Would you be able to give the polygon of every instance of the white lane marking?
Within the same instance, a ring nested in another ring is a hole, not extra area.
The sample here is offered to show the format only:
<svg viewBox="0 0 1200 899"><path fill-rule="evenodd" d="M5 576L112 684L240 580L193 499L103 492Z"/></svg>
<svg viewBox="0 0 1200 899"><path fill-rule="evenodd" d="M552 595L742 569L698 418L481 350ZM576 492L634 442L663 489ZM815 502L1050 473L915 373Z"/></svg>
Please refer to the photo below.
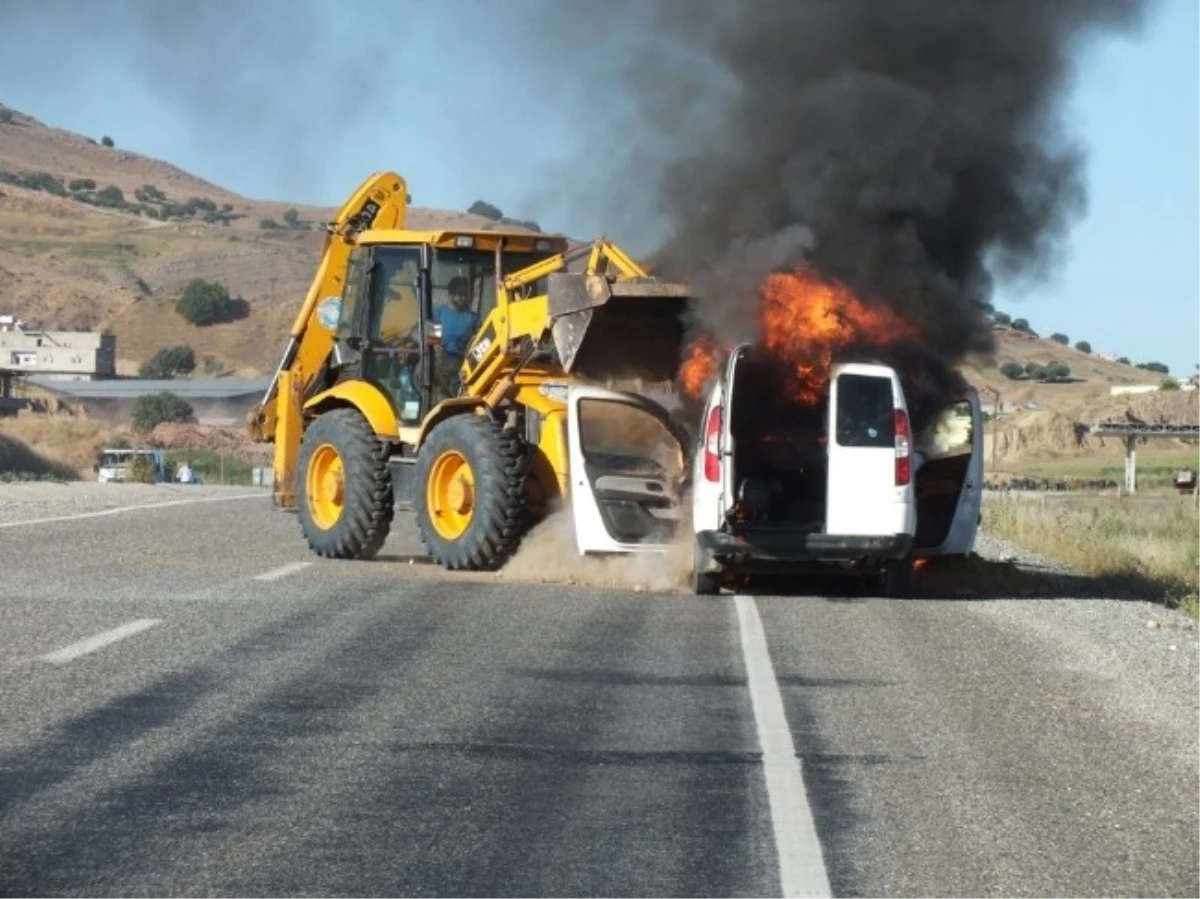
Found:
<svg viewBox="0 0 1200 899"><path fill-rule="evenodd" d="M312 565L311 561L298 562L291 563L261 574L254 576L253 580L260 581L274 581L300 571Z"/></svg>
<svg viewBox="0 0 1200 899"><path fill-rule="evenodd" d="M100 633L51 653L39 657L40 660L61 665L161 623L161 619L139 619L111 630Z"/></svg>
<svg viewBox="0 0 1200 899"><path fill-rule="evenodd" d="M263 499L266 495L261 493L228 496L197 498L139 505L117 507L100 511L4 523L0 523L0 529L40 524L100 517L118 514L133 511L203 503L228 501L253 498Z"/></svg>
<svg viewBox="0 0 1200 899"><path fill-rule="evenodd" d="M801 770L786 717L782 698L770 658L764 629L753 597L737 595L735 601L741 639L759 742L762 751L765 777L781 880L782 894L786 897L830 897L832 893L821 847L816 831Z"/></svg>

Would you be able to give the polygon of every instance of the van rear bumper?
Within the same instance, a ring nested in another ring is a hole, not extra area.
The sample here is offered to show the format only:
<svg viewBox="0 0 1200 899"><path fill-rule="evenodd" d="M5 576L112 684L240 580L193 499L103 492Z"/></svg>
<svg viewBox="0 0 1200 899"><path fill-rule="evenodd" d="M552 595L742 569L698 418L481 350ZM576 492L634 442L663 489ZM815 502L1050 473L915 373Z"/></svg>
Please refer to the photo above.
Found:
<svg viewBox="0 0 1200 899"><path fill-rule="evenodd" d="M914 535L905 533L886 535L834 535L781 528L745 529L736 533L708 530L697 533L698 544L712 556L723 561L795 562L850 561L866 559L901 559L913 552Z"/></svg>

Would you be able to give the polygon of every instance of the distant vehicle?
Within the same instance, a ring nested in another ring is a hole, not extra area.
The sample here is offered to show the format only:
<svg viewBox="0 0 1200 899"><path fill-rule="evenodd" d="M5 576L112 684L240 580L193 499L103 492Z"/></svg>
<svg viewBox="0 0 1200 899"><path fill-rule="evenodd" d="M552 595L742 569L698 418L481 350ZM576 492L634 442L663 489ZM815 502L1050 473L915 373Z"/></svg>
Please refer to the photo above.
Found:
<svg viewBox="0 0 1200 899"><path fill-rule="evenodd" d="M1195 492L1197 479L1195 470L1189 468L1184 468L1175 472L1173 480L1173 485L1178 494L1191 494Z"/></svg>
<svg viewBox="0 0 1200 899"><path fill-rule="evenodd" d="M136 479L130 477L130 471L135 459L148 459L153 475L153 483L171 482L171 473L164 451L159 449L107 448L102 450L92 469L97 472L99 483L125 482Z"/></svg>

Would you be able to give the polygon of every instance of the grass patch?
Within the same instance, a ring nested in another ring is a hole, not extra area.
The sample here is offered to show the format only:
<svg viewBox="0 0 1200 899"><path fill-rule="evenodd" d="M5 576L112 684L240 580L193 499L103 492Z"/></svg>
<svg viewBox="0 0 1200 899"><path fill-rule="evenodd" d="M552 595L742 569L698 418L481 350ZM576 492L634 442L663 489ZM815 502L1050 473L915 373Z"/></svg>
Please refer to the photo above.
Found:
<svg viewBox="0 0 1200 899"><path fill-rule="evenodd" d="M1197 598L1200 593L1200 516L1195 497L1120 498L1114 497L1006 497L989 498L984 505L984 529L1042 554L1063 561L1080 572L1107 579L1123 592L1182 610L1195 619L1197 615Z"/></svg>
<svg viewBox="0 0 1200 899"><path fill-rule="evenodd" d="M78 479L77 472L69 466L46 457L35 451L19 440L0 434L0 481L25 481L34 480L73 481Z"/></svg>

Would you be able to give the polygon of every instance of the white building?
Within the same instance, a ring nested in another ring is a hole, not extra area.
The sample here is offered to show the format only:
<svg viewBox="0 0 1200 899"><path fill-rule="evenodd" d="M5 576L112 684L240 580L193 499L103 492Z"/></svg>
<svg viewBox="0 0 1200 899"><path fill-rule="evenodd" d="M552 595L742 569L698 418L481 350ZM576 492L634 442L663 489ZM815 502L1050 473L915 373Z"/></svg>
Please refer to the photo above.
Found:
<svg viewBox="0 0 1200 899"><path fill-rule="evenodd" d="M45 331L28 326L11 315L0 315L0 372L15 372L40 375L57 380L95 380L115 377L115 339L114 335L91 332Z"/></svg>

